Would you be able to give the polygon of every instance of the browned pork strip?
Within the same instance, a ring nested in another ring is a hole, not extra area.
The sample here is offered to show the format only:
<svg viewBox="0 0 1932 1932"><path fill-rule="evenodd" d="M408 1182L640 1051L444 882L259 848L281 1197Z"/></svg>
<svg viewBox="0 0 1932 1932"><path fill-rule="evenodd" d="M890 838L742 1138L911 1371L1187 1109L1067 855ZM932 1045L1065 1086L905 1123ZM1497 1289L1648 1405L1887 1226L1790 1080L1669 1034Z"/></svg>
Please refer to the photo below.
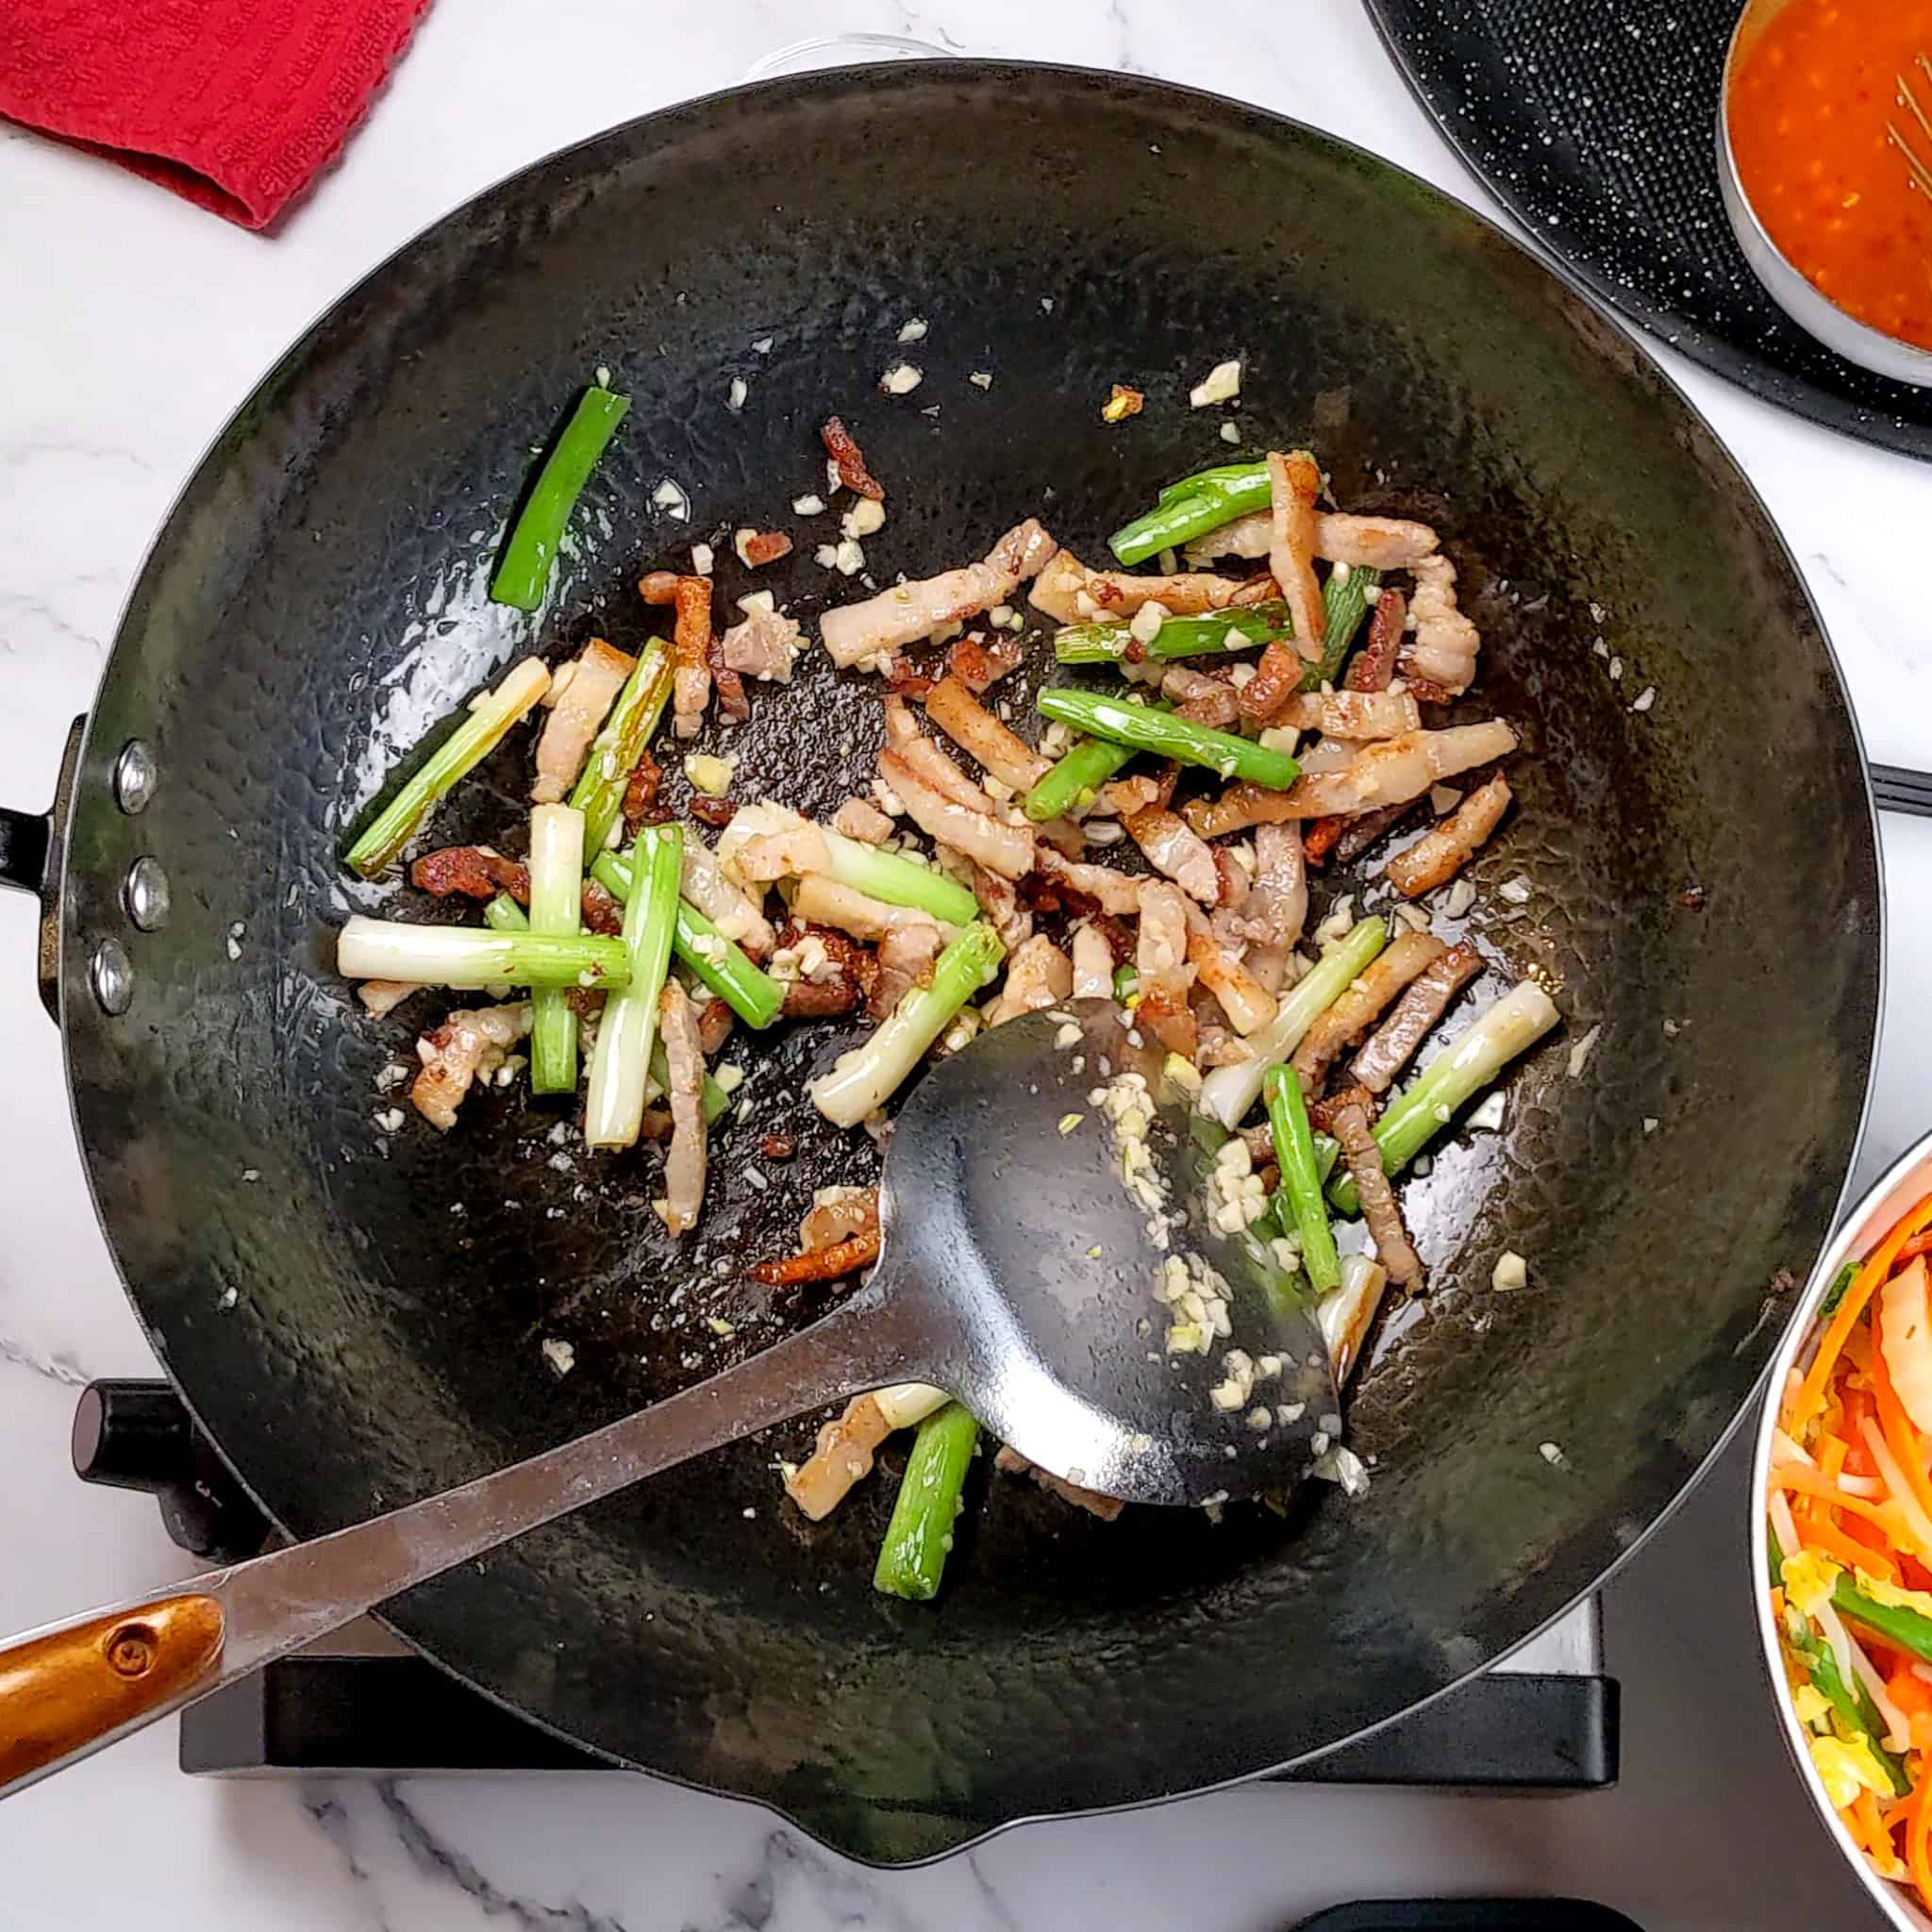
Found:
<svg viewBox="0 0 1932 1932"><path fill-rule="evenodd" d="M1037 1466L1008 1445L1002 1445L994 1459L994 1467L1003 1473L1030 1474L1035 1483L1049 1492L1108 1523L1115 1521L1124 1507L1121 1501L1074 1484Z"/></svg>
<svg viewBox="0 0 1932 1932"><path fill-rule="evenodd" d="M1401 655L1400 667L1405 676L1426 681L1454 695L1463 692L1474 679L1481 638L1474 625L1459 611L1456 594L1457 571L1450 559L1437 555L1414 564L1415 590L1408 610L1413 630Z"/></svg>
<svg viewBox="0 0 1932 1932"><path fill-rule="evenodd" d="M764 681L790 683L801 635L796 620L771 610L754 609L739 624L726 629L718 641L718 658L725 669Z"/></svg>
<svg viewBox="0 0 1932 1932"><path fill-rule="evenodd" d="M1411 801L1344 819L1332 844L1332 856L1337 865L1346 865L1376 844L1413 814L1417 802Z"/></svg>
<svg viewBox="0 0 1932 1932"><path fill-rule="evenodd" d="M1397 518L1324 511L1316 517L1314 554L1324 559L1384 570L1407 569L1438 548L1438 534L1427 525ZM1243 516L1187 544L1184 558L1191 564L1206 564L1223 558L1257 558L1268 556L1273 526L1269 512L1257 511Z"/></svg>
<svg viewBox="0 0 1932 1932"><path fill-rule="evenodd" d="M986 1024L995 1027L1030 1011L1040 1010L1072 995L1072 964L1057 944L1043 934L1035 934L1010 957L1002 991L987 1011Z"/></svg>
<svg viewBox="0 0 1932 1932"><path fill-rule="evenodd" d="M1402 931L1308 1027L1291 1061L1300 1077L1305 1093L1319 1091L1335 1059L1360 1038L1399 992L1447 952L1443 941L1420 932Z"/></svg>
<svg viewBox="0 0 1932 1932"><path fill-rule="evenodd" d="M1447 950L1427 966L1404 994L1382 1025L1353 1058L1350 1070L1352 1080L1374 1095L1386 1091L1441 1018L1457 991L1481 972L1482 960L1473 945L1465 941Z"/></svg>
<svg viewBox="0 0 1932 1932"><path fill-rule="evenodd" d="M872 1393L852 1398L840 1417L821 1427L810 1458L784 1477L785 1491L809 1520L822 1521L859 1479L873 1469L875 1451L893 1430Z"/></svg>
<svg viewBox="0 0 1932 1932"><path fill-rule="evenodd" d="M1376 1248L1376 1257L1391 1280L1413 1291L1421 1291L1424 1279L1423 1267L1404 1225L1370 1125L1367 1108L1359 1099L1353 1099L1330 1111L1329 1129L1341 1144L1342 1157L1357 1185L1362 1214Z"/></svg>
<svg viewBox="0 0 1932 1932"><path fill-rule="evenodd" d="M1174 880L1186 892L1205 905L1214 905L1219 897L1220 882L1211 848L1176 813L1151 806L1131 814L1121 823L1155 870Z"/></svg>
<svg viewBox="0 0 1932 1932"><path fill-rule="evenodd" d="M1009 955L1014 952L1031 937L1033 929L1032 914L1021 904L1018 892L1011 882L976 864L972 867L971 886L978 904Z"/></svg>
<svg viewBox="0 0 1932 1932"><path fill-rule="evenodd" d="M1136 1010L1136 1024L1150 1027L1162 1045L1191 1058L1197 1043L1197 1026L1189 999L1193 972L1186 963L1188 951L1188 903L1178 888L1164 880L1141 881L1139 898L1141 914L1136 957L1141 999Z"/></svg>
<svg viewBox="0 0 1932 1932"><path fill-rule="evenodd" d="M1227 730L1236 724L1240 716L1239 695L1236 687L1224 677L1204 674L1182 665L1171 666L1161 677L1162 694L1176 703L1180 714L1211 729Z"/></svg>
<svg viewBox="0 0 1932 1932"><path fill-rule="evenodd" d="M1191 932L1187 956L1195 968L1199 985L1211 993L1238 1035L1246 1036L1259 1030L1276 1016L1276 1001L1232 953L1223 948L1210 934L1204 921Z"/></svg>
<svg viewBox="0 0 1932 1932"><path fill-rule="evenodd" d="M1271 572L1288 604L1299 655L1310 663L1321 660L1325 634L1325 607L1313 566L1317 536L1317 502L1323 483L1319 467L1309 451L1299 450L1285 454L1271 452L1266 458L1271 488L1271 533L1269 554Z"/></svg>
<svg viewBox="0 0 1932 1932"><path fill-rule="evenodd" d="M1072 939L1072 996L1075 998L1091 997L1111 998L1114 955L1106 935L1090 924L1083 923L1074 931Z"/></svg>
<svg viewBox="0 0 1932 1932"><path fill-rule="evenodd" d="M1305 774L1281 798L1284 817L1306 818L1357 814L1416 799L1437 783L1472 767L1502 758L1517 747L1513 729L1498 719L1480 724L1436 730L1419 730L1363 746L1346 765L1333 771ZM1205 829L1195 817L1196 830Z"/></svg>
<svg viewBox="0 0 1932 1932"><path fill-rule="evenodd" d="M950 675L932 687L924 701L927 717L962 749L969 753L988 774L1016 791L1029 791L1051 770L1051 764L980 703L961 679Z"/></svg>
<svg viewBox="0 0 1932 1932"><path fill-rule="evenodd" d="M813 873L800 876L791 899L791 914L803 923L834 927L864 943L875 944L891 933L929 926L939 938L937 924L929 914L917 908L886 904L824 874Z"/></svg>
<svg viewBox="0 0 1932 1932"><path fill-rule="evenodd" d="M1257 828L1255 840L1256 873L1245 898L1226 915L1217 915L1216 926L1225 937L1270 947L1290 948L1299 940L1307 916L1308 898L1300 828L1292 824L1266 824Z"/></svg>
<svg viewBox="0 0 1932 1932"><path fill-rule="evenodd" d="M1373 608L1364 645L1352 659L1343 679L1344 690L1359 692L1386 691L1393 678L1404 637L1407 605L1401 591L1385 585L1379 590Z"/></svg>
<svg viewBox="0 0 1932 1932"><path fill-rule="evenodd" d="M1038 869L1052 880L1097 903L1102 910L1116 917L1132 917L1141 911L1140 894L1143 881L1099 865L1068 861L1050 846L1042 845L1038 849Z"/></svg>
<svg viewBox="0 0 1932 1932"><path fill-rule="evenodd" d="M591 639L577 658L554 679L542 701L551 707L536 752L536 777L530 795L534 803L561 803L577 777L591 745L633 667L634 659L600 639Z"/></svg>
<svg viewBox="0 0 1932 1932"><path fill-rule="evenodd" d="M524 905L529 898L528 868L524 862L508 858L491 847L476 845L442 848L422 856L411 863L409 874L411 885L441 898L456 894L486 901L504 891Z"/></svg>
<svg viewBox="0 0 1932 1932"><path fill-rule="evenodd" d="M1506 777L1501 773L1469 793L1455 809L1415 842L1391 858L1385 870L1391 884L1407 898L1416 898L1447 882L1492 833L1510 803L1511 793Z"/></svg>
<svg viewBox="0 0 1932 1932"><path fill-rule="evenodd" d="M1013 825L949 799L931 786L899 755L889 750L881 754L878 769L915 824L930 837L1003 877L1016 880L1033 868L1036 841L1030 828Z"/></svg>
<svg viewBox="0 0 1932 1932"><path fill-rule="evenodd" d="M700 1003L694 997L692 1003L697 1024L699 1043L708 1060L719 1052L732 1032L735 1023L735 1016L730 1007L721 998L712 996Z"/></svg>
<svg viewBox="0 0 1932 1932"><path fill-rule="evenodd" d="M715 855L699 835L688 834L683 842L681 895L756 959L767 958L775 942L774 930L762 912L759 903L725 875ZM823 835L817 835L820 848L824 846Z"/></svg>
<svg viewBox="0 0 1932 1932"><path fill-rule="evenodd" d="M711 579L702 576L677 575L662 571L648 574L639 585L645 603L674 607L674 667L673 698L674 730L680 739L696 735L710 697Z"/></svg>
<svg viewBox="0 0 1932 1932"><path fill-rule="evenodd" d="M530 1034L531 1007L526 1003L452 1011L443 1023L418 1040L417 1050L422 1068L411 1088L411 1104L440 1131L448 1131L455 1124L458 1106L477 1079L488 1080L502 1067L512 1047Z"/></svg>
<svg viewBox="0 0 1932 1932"><path fill-rule="evenodd" d="M949 672L975 694L981 694L1019 666L1024 657L1024 647L1019 638L1009 634L990 639L975 631L958 640L952 647Z"/></svg>
<svg viewBox="0 0 1932 1932"><path fill-rule="evenodd" d="M846 837L873 845L883 844L896 834L891 817L867 801L855 796L846 798L832 818L832 828Z"/></svg>
<svg viewBox="0 0 1932 1932"><path fill-rule="evenodd" d="M1149 575L1090 570L1062 549L1040 574L1029 594L1029 603L1061 624L1077 624L1102 617L1129 617L1148 602L1158 602L1170 616L1192 615L1258 601L1274 592L1268 578L1233 579L1209 573Z"/></svg>
<svg viewBox="0 0 1932 1932"><path fill-rule="evenodd" d="M880 1020L891 1014L906 993L931 981L933 965L945 941L937 923L927 918L923 922L892 925L881 936L874 953L875 974L867 997L868 1012Z"/></svg>
<svg viewBox="0 0 1932 1932"><path fill-rule="evenodd" d="M829 655L841 668L858 665L931 636L936 631L1010 599L1022 583L1037 575L1054 555L1057 544L1036 520L1029 519L1006 533L983 560L926 580L899 584L867 600L827 610L821 619L821 635Z"/></svg>
<svg viewBox="0 0 1932 1932"><path fill-rule="evenodd" d="M1390 739L1419 728L1422 717L1413 696L1386 691L1361 691L1345 690L1332 692L1309 692L1297 695L1276 714L1276 722L1329 737L1357 741Z"/></svg>
<svg viewBox="0 0 1932 1932"><path fill-rule="evenodd" d="M995 805L990 794L973 781L935 741L922 734L908 708L901 698L895 695L885 698L886 749L904 761L923 783L952 802L977 812L991 814Z"/></svg>
<svg viewBox="0 0 1932 1932"><path fill-rule="evenodd" d="M1205 838L1214 838L1261 824L1282 823L1305 816L1290 803L1291 793L1240 781L1225 788L1217 799L1198 798L1186 801L1180 810L1193 829Z"/></svg>
<svg viewBox="0 0 1932 1932"><path fill-rule="evenodd" d="M688 996L675 977L665 982L659 996L658 1024L666 1056L668 1100L674 1128L664 1168L665 1194L653 1206L672 1235L681 1235L694 1225L702 1208L707 1167L707 1133L703 1108L704 1057L697 1023Z"/></svg>
<svg viewBox="0 0 1932 1932"><path fill-rule="evenodd" d="M1267 643L1253 677L1238 689L1238 707L1241 717L1253 727L1270 724L1300 690L1307 661L1291 641L1277 639Z"/></svg>

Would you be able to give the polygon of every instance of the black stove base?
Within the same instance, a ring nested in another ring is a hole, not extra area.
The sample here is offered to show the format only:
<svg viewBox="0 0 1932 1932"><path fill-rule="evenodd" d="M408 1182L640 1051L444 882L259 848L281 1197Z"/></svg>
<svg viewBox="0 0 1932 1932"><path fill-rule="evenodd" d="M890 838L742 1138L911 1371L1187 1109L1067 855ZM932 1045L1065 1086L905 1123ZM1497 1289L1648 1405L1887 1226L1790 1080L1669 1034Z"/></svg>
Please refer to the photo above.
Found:
<svg viewBox="0 0 1932 1932"><path fill-rule="evenodd" d="M299 1656L282 1660L198 1702L180 1720L180 1767L190 1774L221 1776L473 1774L565 1771L612 1772L609 1764L531 1726L418 1658ZM1276 1774L1284 1782L1559 1792L1605 1789L1617 1778L1617 1684L1607 1677L1505 1673L1488 1674L1417 1712L1317 1761Z"/></svg>

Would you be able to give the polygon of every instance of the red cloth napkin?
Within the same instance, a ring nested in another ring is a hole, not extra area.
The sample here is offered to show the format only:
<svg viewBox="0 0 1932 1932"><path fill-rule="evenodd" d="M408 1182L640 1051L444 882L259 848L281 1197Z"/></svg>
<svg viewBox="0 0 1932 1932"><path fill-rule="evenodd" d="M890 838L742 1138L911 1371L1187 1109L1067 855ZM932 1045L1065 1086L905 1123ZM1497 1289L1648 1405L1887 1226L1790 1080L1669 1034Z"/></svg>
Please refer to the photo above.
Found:
<svg viewBox="0 0 1932 1932"><path fill-rule="evenodd" d="M262 229L333 159L405 46L428 0L0 0L0 114L104 155L248 228Z"/></svg>

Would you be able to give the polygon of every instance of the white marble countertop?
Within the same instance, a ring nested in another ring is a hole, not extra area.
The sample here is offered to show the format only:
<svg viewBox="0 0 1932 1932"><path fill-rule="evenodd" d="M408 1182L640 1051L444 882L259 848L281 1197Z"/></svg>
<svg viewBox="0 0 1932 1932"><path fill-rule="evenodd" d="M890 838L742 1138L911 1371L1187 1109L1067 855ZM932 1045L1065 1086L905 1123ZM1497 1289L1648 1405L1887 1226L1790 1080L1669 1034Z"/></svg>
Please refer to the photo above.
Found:
<svg viewBox="0 0 1932 1932"><path fill-rule="evenodd" d="M1571 1892L1619 1907L1648 1929L1874 1924L1783 1767L1757 1678L1741 1591L1742 1479L1735 1454L1607 1594L1608 1662L1625 1683L1624 1781L1617 1791L1557 1802L1257 1788L1118 1817L1023 1828L932 1870L879 1875L828 1856L758 1809L630 1778L216 1785L178 1774L173 1724L160 1725L0 1808L0 1927L352 1928L633 1932L648 1927L980 1932L980 1928L1264 1928L1357 1895ZM358 275L461 198L548 150L661 104L734 82L759 55L835 27L916 35L954 49L1123 67L1237 92L1357 141L1480 206L1484 199L1411 102L1352 0L1199 9L1149 0L882 1L717 0L686 15L604 0L533 12L514 0L444 0L342 161L273 241L244 234L102 162L0 124L0 529L7 542L0 575L0 796L22 808L45 801L68 721L87 706L143 548L207 441L285 343ZM0 902L0 1061L12 1069L0 1132L0 1628L18 1628L184 1573L147 1499L76 1486L66 1455L75 1386L153 1367L93 1222L69 1125L57 1039L31 992L31 907ZM1790 419L1665 355L1769 502L1825 612L1874 757L1932 770L1932 643L1923 589L1932 471ZM1932 935L1932 825L1886 822L1893 973L1866 1172L1923 1127L1932 1030L1906 966Z"/></svg>

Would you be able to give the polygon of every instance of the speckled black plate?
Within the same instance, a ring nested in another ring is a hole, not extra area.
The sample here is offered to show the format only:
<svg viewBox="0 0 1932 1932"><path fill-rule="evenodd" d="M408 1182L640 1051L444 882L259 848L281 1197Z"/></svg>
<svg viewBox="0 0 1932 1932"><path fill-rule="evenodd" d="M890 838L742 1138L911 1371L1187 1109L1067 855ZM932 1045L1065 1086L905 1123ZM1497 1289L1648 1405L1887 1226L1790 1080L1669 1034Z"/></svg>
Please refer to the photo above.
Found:
<svg viewBox="0 0 1932 1932"><path fill-rule="evenodd" d="M1676 349L1768 402L1875 444L1919 458L1932 457L1932 391L1896 382L1840 358L1789 320L1758 283L1735 241L1721 201L1714 152L1724 58L1741 0L1364 0L1369 12L1410 86L1458 153L1541 246L1600 298Z"/></svg>
<svg viewBox="0 0 1932 1932"><path fill-rule="evenodd" d="M1376 1477L1359 1501L1324 1490L1298 1519L1142 1509L1105 1525L1017 1479L981 1474L937 1604L889 1602L869 1582L892 1485L874 1480L816 1526L784 1505L772 1461L801 1453L808 1421L673 1472L426 1584L390 1607L396 1628L489 1695L620 1761L767 1802L848 1851L900 1859L941 1851L1010 1820L1192 1790L1308 1756L1397 1714L1507 1651L1593 1585L1675 1499L1746 1401L1779 1332L1781 1270L1802 1277L1830 1226L1866 1094L1882 955L1874 824L1846 696L1798 576L1749 486L1648 356L1551 272L1464 208L1361 151L1264 113L1136 78L1018 66L941 63L817 75L677 107L541 162L445 219L344 297L248 399L186 491L138 582L90 727L67 841L59 977L76 1113L104 1225L158 1351L208 1431L277 1523L305 1537L450 1485L680 1387L785 1327L743 1265L786 1245L814 1185L865 1174L872 1145L817 1122L800 1090L841 1029L795 1028L735 1044L757 1127L797 1131L798 1158L764 1164L742 1126L721 1133L703 1234L678 1251L650 1211L658 1151L591 1160L519 1091L477 1094L451 1134L383 1124L377 1074L409 1051L415 1013L372 1023L329 966L343 908L386 897L343 877L343 834L439 721L519 650L644 635L636 575L743 522L798 530L800 554L758 579L811 614L852 588L817 569L791 499L824 486L817 424L841 409L889 489L889 522L865 546L881 581L955 563L1035 509L1080 555L1172 477L1230 454L1189 384L1240 354L1245 448L1316 446L1343 503L1437 522L1487 638L1477 694L1524 734L1513 825L1479 857L1473 929L1501 978L1537 969L1557 985L1568 1025L1511 1076L1504 1128L1457 1136L1405 1192L1436 1290L1391 1320L1349 1424ZM559 413L600 364L635 405L588 489L541 624L481 601L496 529ZM823 810L869 773L881 728L876 685L811 651L788 691L757 691L738 782ZM528 751L513 742L448 801L437 835L517 837ZM163 931L135 930L121 888L137 855L167 868L175 908ZM112 763L133 736L152 743L160 785L138 818L116 808ZM133 1004L109 1019L90 992L88 960L108 937L128 949ZM1098 411L1114 380L1144 388L1146 412L1108 430ZM1525 1292L1491 1290L1506 1247L1530 1257ZM910 352L924 385L887 399L878 375ZM721 608L754 585L719 542ZM689 524L654 501L667 475L690 493ZM576 1367L559 1380L539 1347L570 1340Z"/></svg>

